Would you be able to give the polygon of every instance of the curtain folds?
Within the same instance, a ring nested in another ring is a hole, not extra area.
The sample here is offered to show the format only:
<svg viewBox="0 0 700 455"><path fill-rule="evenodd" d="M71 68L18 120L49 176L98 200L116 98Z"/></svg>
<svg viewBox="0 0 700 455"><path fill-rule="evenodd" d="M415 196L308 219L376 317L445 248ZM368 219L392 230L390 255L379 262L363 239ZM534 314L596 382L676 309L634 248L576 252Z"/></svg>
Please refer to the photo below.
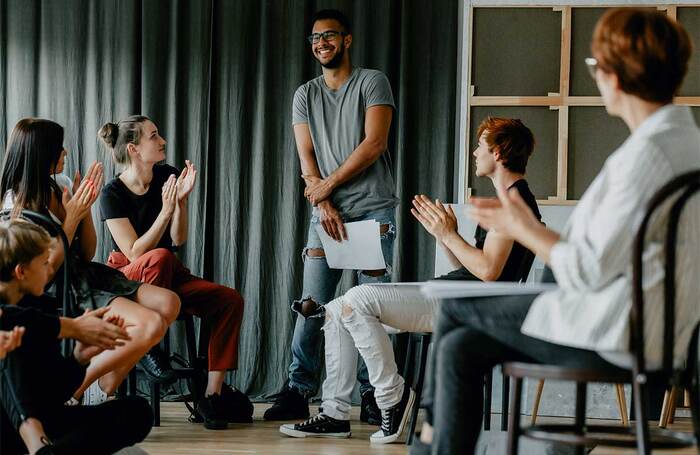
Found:
<svg viewBox="0 0 700 455"><path fill-rule="evenodd" d="M116 171L95 136L102 123L140 112L152 118L168 143L168 162L181 168L187 158L199 166L199 181L190 201L189 237L181 255L193 273L239 289L246 301L239 369L233 377L236 386L254 396L275 392L284 381L289 362L293 317L288 304L301 293L302 271L301 250L304 245L310 208L304 197L291 124L291 105L295 88L321 72L305 40L314 10L338 7L350 16L354 24L351 57L354 65L379 69L388 75L397 104L389 146L400 203L395 256L395 281L414 281L432 277L435 244L409 214L411 196L420 192L449 201L453 198L457 69L458 0L415 1L381 0L312 1L308 0L99 0L0 0L0 149L4 151L7 138L17 120L30 116L50 118L66 127L67 173L85 169L95 159L105 162L109 178ZM98 261L107 257L106 226L96 222L99 240ZM341 287L352 285L349 277Z"/></svg>

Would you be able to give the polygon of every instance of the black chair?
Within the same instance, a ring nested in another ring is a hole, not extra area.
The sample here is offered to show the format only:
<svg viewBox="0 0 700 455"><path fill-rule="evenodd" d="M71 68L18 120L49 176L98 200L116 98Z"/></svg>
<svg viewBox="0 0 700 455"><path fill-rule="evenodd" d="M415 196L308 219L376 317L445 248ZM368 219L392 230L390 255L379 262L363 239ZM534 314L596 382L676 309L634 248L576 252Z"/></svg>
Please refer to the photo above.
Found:
<svg viewBox="0 0 700 455"><path fill-rule="evenodd" d="M408 344L404 369L403 376L407 381L409 377L411 385L416 395L416 401L412 409L408 429L408 435L406 441L406 445L412 445L419 409L419 403L424 383L426 369L432 334L428 332L420 332L418 333L409 333ZM418 346L416 350L418 354L417 359L415 363L414 345Z"/></svg>
<svg viewBox="0 0 700 455"><path fill-rule="evenodd" d="M197 350L197 338L195 333L194 316L187 313L181 312L177 319L185 324L185 336L187 356L184 360L177 356L171 356L169 329L162 341L164 352L173 360L182 365L173 368L176 373L177 380L184 380L188 381L192 402L192 406L185 404L194 417L193 421L197 421L194 405L203 395L206 385L207 357ZM149 380L149 400L154 418L154 426L160 426L160 411L161 383ZM137 396L137 370L135 366L129 374L128 380L120 388L120 394ZM204 350L208 344L205 327L200 327L199 347Z"/></svg>
<svg viewBox="0 0 700 455"><path fill-rule="evenodd" d="M508 453L517 454L520 435L544 441L564 443L577 446L577 453L584 454L585 446L604 445L619 447L637 447L639 453L648 454L652 448L678 448L691 446L700 441L700 414L698 366L698 326L696 326L688 348L688 357L684 369L673 369L673 355L675 332L675 274L676 244L680 215L686 203L700 188L700 171L693 171L676 178L660 189L651 199L633 244L632 271L633 300L630 316L630 349L632 365L632 370L576 368L515 362L503 364L505 373L514 378L514 389L510 401L510 412L508 442ZM667 201L671 204L666 221L664 298L663 363L659 370L647 371L644 353L644 299L642 278L645 237L650 221L658 208ZM519 415L521 406L523 378L551 379L572 381L576 383L575 424L559 424L537 425L521 428ZM603 425L585 425L586 386L588 382L631 383L636 422L634 427ZM664 429L650 429L648 425L649 384L660 384L667 388L678 386L689 389L694 435L679 433Z"/></svg>

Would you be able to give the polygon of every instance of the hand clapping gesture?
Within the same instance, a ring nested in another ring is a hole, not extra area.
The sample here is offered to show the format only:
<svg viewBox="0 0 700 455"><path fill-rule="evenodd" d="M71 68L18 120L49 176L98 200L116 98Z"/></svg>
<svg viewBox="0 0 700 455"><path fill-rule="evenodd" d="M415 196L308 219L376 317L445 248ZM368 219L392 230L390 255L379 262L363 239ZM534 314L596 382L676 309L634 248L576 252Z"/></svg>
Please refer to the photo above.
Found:
<svg viewBox="0 0 700 455"><path fill-rule="evenodd" d="M178 202L185 202L192 191L196 180L196 174L197 172L192 162L186 159L185 166L177 180L177 198Z"/></svg>
<svg viewBox="0 0 700 455"><path fill-rule="evenodd" d="M82 178L78 170L73 178L73 196L69 195L67 188L63 188L62 203L66 213L66 220L70 220L79 222L89 214L92 206L98 197L104 180L103 164L98 162L93 162L84 178Z"/></svg>
<svg viewBox="0 0 700 455"><path fill-rule="evenodd" d="M171 176L167 179L162 188L162 212L165 216L169 218L173 215L177 201L177 180L175 175L169 175Z"/></svg>
<svg viewBox="0 0 700 455"><path fill-rule="evenodd" d="M442 242L446 236L457 232L457 219L451 207L443 205L437 198L434 203L426 195L416 195L413 200L413 207L410 211L414 216L430 234L434 236L436 240Z"/></svg>

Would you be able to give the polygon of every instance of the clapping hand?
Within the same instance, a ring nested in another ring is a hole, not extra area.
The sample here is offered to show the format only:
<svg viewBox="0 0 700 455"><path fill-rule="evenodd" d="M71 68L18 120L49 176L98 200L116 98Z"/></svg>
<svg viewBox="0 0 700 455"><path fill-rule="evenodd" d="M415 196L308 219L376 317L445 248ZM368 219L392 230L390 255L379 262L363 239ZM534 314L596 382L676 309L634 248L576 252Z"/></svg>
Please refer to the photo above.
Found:
<svg viewBox="0 0 700 455"><path fill-rule="evenodd" d="M177 200L177 180L174 174L167 179L162 188L162 211L165 216L169 218L173 215L175 208Z"/></svg>
<svg viewBox="0 0 700 455"><path fill-rule="evenodd" d="M197 172L192 162L186 159L185 166L177 180L177 198L178 202L182 202L186 201L189 195L193 190L196 179Z"/></svg>
<svg viewBox="0 0 700 455"><path fill-rule="evenodd" d="M442 242L446 236L457 232L457 219L451 207L443 205L437 198L434 203L426 195L416 195L413 200L413 208L411 208L411 212L414 216L430 234L434 236L436 240Z"/></svg>

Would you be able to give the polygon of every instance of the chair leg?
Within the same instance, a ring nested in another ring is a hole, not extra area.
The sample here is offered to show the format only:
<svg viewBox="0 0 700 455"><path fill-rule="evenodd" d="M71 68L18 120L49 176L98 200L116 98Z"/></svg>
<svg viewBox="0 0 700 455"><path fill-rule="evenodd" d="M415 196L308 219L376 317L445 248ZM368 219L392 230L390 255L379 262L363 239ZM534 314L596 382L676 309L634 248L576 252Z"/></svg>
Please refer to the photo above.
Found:
<svg viewBox="0 0 700 455"><path fill-rule="evenodd" d="M651 453L647 411L648 401L646 384L639 380L635 371L635 377L632 384L633 399L635 408L635 419L637 446L637 450L639 454L648 455Z"/></svg>
<svg viewBox="0 0 700 455"><path fill-rule="evenodd" d="M544 379L540 379L538 382L531 415L531 425L535 426L538 415L538 412L545 381Z"/></svg>
<svg viewBox="0 0 700 455"><path fill-rule="evenodd" d="M668 424L673 424L675 419L675 414L678 400L676 395L673 400L670 402L671 406L670 407L670 411L668 415ZM684 392L684 405L685 407L686 400L685 393L687 392Z"/></svg>
<svg viewBox="0 0 700 455"><path fill-rule="evenodd" d="M422 389L424 384L425 372L430 345L428 336L422 335L420 339L419 350L419 357L416 370L417 370L417 377L415 382L414 391L416 395L416 400L411 411L408 435L406 441L406 445L411 445L415 434L415 428L417 424L417 419L419 411L419 404L422 393Z"/></svg>
<svg viewBox="0 0 700 455"><path fill-rule="evenodd" d="M659 428L666 428L670 421L670 416L674 407L673 405L676 398L677 390L676 386L672 386L671 389L665 392L662 407L662 409L658 424Z"/></svg>
<svg viewBox="0 0 700 455"><path fill-rule="evenodd" d="M501 430L504 431L508 430L509 413L508 408L509 397L510 387L510 377L502 373L502 403L501 426ZM519 416L519 407L518 409L518 418Z"/></svg>
<svg viewBox="0 0 700 455"><path fill-rule="evenodd" d="M160 385L154 381L151 385L151 406L154 418L153 426L160 427Z"/></svg>
<svg viewBox="0 0 700 455"><path fill-rule="evenodd" d="M693 425L693 430L696 440L696 445L700 445L700 395L698 392L698 387L700 386L700 382L698 376L699 372L696 370L693 375L693 379L687 392L688 398L688 402L691 412L691 418Z"/></svg>
<svg viewBox="0 0 700 455"><path fill-rule="evenodd" d="M510 410L509 415L510 425L508 426L507 447L507 453L510 455L517 455L520 432L520 414L522 395L522 387L523 379L518 377L514 379L514 384L512 396L510 398Z"/></svg>
<svg viewBox="0 0 700 455"><path fill-rule="evenodd" d="M618 406L620 414L621 422L623 426L629 426L629 421L625 396L624 391L624 386L621 384L615 384L615 388L616 392Z"/></svg>
<svg viewBox="0 0 700 455"><path fill-rule="evenodd" d="M586 404L587 388L587 383L583 382L577 382L576 387L575 421L574 425L576 433L583 435L585 426ZM585 446L581 445L576 447L575 451L577 455L585 455Z"/></svg>
<svg viewBox="0 0 700 455"><path fill-rule="evenodd" d="M483 427L486 431L490 430L491 416L492 397L493 377L493 372L491 369L484 377L484 398L483 421Z"/></svg>

